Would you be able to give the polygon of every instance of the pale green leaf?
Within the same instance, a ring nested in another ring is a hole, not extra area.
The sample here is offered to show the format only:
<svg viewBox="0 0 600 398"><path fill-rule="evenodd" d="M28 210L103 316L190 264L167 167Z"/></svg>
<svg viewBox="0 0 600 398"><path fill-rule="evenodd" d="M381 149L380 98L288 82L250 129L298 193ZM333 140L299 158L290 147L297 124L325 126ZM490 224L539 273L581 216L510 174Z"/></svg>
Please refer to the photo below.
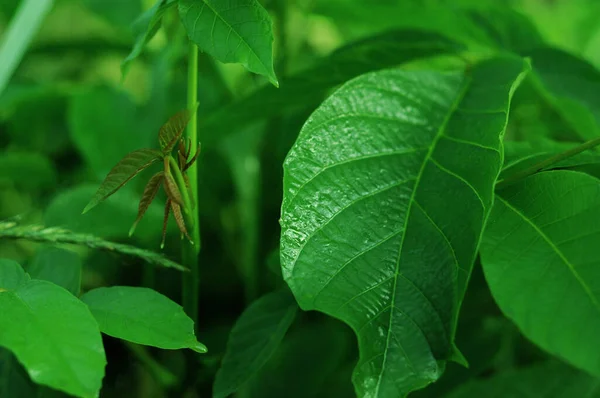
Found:
<svg viewBox="0 0 600 398"><path fill-rule="evenodd" d="M0 292L0 306L2 313L0 320L0 345L9 349L25 367L29 375L34 382L52 387L80 397L96 397L99 392L106 362L101 336L96 322L85 305L63 288L46 281L32 280L12 290Z"/></svg>
<svg viewBox="0 0 600 398"><path fill-rule="evenodd" d="M256 374L276 351L293 321L297 311L297 305L289 290L285 289L265 295L250 305L236 322L229 336L226 352L219 370L216 375L213 390L213 398L225 398L235 392Z"/></svg>
<svg viewBox="0 0 600 398"><path fill-rule="evenodd" d="M462 358L453 343L458 310L476 253L482 228L493 200L493 188L502 164L501 143L511 96L528 65L518 58L498 58L476 65L470 74L390 70L364 75L347 83L327 100L308 120L284 163L284 198L282 208L281 258L283 275L302 308L319 310L349 323L358 336L360 357L353 379L359 397L403 396L436 380L442 374L445 360Z"/></svg>
<svg viewBox="0 0 600 398"><path fill-rule="evenodd" d="M39 251L31 261L26 268L31 278L35 279L46 280L64 288L71 292L73 295L78 296L80 291L82 266L79 256L75 253L67 250L51 247L47 247Z"/></svg>
<svg viewBox="0 0 600 398"><path fill-rule="evenodd" d="M600 346L596 343L600 332L600 261L596 249L600 234L600 180L582 173L567 171L550 171L537 174L509 186L498 193L481 245L481 260L490 289L501 310L515 322L525 336L544 349L570 363L600 377Z"/></svg>
<svg viewBox="0 0 600 398"><path fill-rule="evenodd" d="M491 377L466 383L449 394L443 396L446 398L560 398L573 398L577 397L594 398L600 398L600 380L596 379L585 373L559 362L546 362L523 368L514 369L496 374Z"/></svg>
<svg viewBox="0 0 600 398"><path fill-rule="evenodd" d="M158 0L152 7L143 13L133 24L133 30L136 37L134 45L131 51L126 58L122 61L121 66L122 78L124 79L129 69L131 62L139 56L147 43L151 40L161 27L163 17L166 11L172 6L177 4L175 1L167 2L167 0Z"/></svg>
<svg viewBox="0 0 600 398"><path fill-rule="evenodd" d="M100 326L100 330L107 335L140 344L169 349L189 348L200 353L206 352L206 348L202 343L198 342L194 334L194 323L184 312L182 307L154 290L140 287L115 286L107 288L97 288L86 293L80 298L88 306Z"/></svg>
<svg viewBox="0 0 600 398"><path fill-rule="evenodd" d="M25 0L21 2L6 31L4 31L0 43L0 77L0 96L2 95L15 70L19 64L27 48L40 27L44 19L51 9L55 0Z"/></svg>
<svg viewBox="0 0 600 398"><path fill-rule="evenodd" d="M21 285L27 283L30 279L29 275L26 274L21 266L16 262L12 260L6 259L0 259L0 293L4 290L13 290L17 288Z"/></svg>
<svg viewBox="0 0 600 398"><path fill-rule="evenodd" d="M181 19L190 39L202 50L224 63L240 63L250 71L267 77L276 87L278 83L273 67L273 31L271 19L268 13L257 0L179 0L179 10Z"/></svg>
<svg viewBox="0 0 600 398"><path fill-rule="evenodd" d="M129 153L113 167L99 187L92 199L83 210L83 215L104 200L113 194L120 188L142 171L154 163L162 159L162 155L159 151L152 149L140 149Z"/></svg>

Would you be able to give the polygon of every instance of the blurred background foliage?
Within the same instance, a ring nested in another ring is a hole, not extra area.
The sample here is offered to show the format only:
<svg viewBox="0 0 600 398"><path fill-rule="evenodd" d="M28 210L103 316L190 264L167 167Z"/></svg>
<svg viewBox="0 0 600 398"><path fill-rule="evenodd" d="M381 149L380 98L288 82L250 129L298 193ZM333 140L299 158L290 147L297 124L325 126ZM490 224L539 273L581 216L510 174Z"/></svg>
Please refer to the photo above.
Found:
<svg viewBox="0 0 600 398"><path fill-rule="evenodd" d="M282 163L306 118L329 92L345 80L366 69L351 70L353 58L331 52L347 44L391 29L406 28L438 32L467 46L468 56L445 55L425 58L400 66L409 69L452 69L464 67L471 57L483 57L497 51L530 49L542 41L588 62L593 74L600 65L600 3L596 0L368 0L263 0L274 20L276 69L282 88L270 87L264 78L249 74L240 65L224 65L200 54L199 121L203 147L199 163L200 211L202 235L199 339L209 347L209 355L198 358L198 370L185 373L181 351L149 351L171 377L162 377L137 350L105 336L108 363L102 396L208 396L232 324L253 299L282 285L278 258L280 205L282 193ZM175 12L168 13L163 26L121 81L120 63L131 51L135 36L131 26L141 13L153 5L153 0L56 0L0 99L0 220L20 216L20 222L59 226L154 250L159 250L162 210L153 205L132 239L126 236L135 216L144 178L136 179L108 201L82 217L81 211L108 170L127 152L140 147L157 147L157 131L170 115L186 106L186 37ZM239 393L245 397L353 397L350 376L357 357L355 338L344 324L315 313L299 314L283 345L263 370ZM521 337L515 327L501 316L489 293L480 270L476 266L461 317L457 343L471 364L468 369L450 362L441 381L413 395L420 397L440 397L463 382L547 360L545 355ZM535 145L550 138L580 142L591 127L560 114L560 109L530 77L515 95L507 139ZM110 285L150 286L179 301L180 274L172 270L154 269L136 260L70 246L83 261L83 290ZM0 241L0 255L28 265L44 245L25 241ZM0 40L20 1L0 1ZM175 260L179 259L180 241L172 222L164 254ZM593 116L600 121L600 90L589 89L581 101L591 106ZM553 64L539 74L550 85L560 63L545 60L543 52L532 59L535 64ZM21 369L0 366L0 377L27 384ZM380 58L367 61L389 66L403 62L386 60L385 47ZM584 71L569 82L586 86ZM43 388L41 395L55 393Z"/></svg>

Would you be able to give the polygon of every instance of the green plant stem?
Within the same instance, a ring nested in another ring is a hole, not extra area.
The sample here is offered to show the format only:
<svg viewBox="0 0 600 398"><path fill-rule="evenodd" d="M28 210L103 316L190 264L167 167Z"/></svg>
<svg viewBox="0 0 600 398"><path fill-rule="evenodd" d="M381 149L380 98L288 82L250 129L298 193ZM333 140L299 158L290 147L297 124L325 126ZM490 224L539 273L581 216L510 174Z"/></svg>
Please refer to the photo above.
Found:
<svg viewBox="0 0 600 398"><path fill-rule="evenodd" d="M548 158L510 176L500 181L496 185L496 189L500 189L538 172L550 166L594 147L600 145L600 137L588 141L578 146Z"/></svg>
<svg viewBox="0 0 600 398"><path fill-rule="evenodd" d="M187 223L191 226L195 221L192 215L192 203L187 191L184 178L182 173L178 165L173 157L169 156L168 158L170 167L168 168L171 174L175 180L181 193L184 205L183 213ZM196 243L194 240L194 244Z"/></svg>
<svg viewBox="0 0 600 398"><path fill-rule="evenodd" d="M196 204L196 208L191 213L190 235L195 245L184 244L183 251L183 262L189 268L191 272L183 278L182 284L183 300L183 305L186 312L194 321L197 328L199 289L199 281L200 283L198 257L201 248L198 203L198 182L197 161L187 170L192 196L192 203ZM193 147L198 142L197 125L198 81L198 47L190 40L188 55L187 107L193 112L187 127L187 135ZM193 152L190 156L194 156Z"/></svg>

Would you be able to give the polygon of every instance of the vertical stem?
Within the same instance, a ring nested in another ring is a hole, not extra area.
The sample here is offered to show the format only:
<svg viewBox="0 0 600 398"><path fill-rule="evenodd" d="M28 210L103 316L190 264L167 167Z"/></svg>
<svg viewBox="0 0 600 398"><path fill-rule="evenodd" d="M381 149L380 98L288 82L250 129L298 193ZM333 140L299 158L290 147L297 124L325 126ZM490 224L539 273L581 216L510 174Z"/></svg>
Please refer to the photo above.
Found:
<svg viewBox="0 0 600 398"><path fill-rule="evenodd" d="M193 196L192 203L196 203L196 207L192 212L191 217L193 224L189 226L190 232L194 245L192 245L188 242L184 242L183 253L183 258L184 264L189 268L191 272L183 275L182 287L183 299L183 305L186 312L193 320L197 328L198 313L199 285L200 280L199 275L198 255L201 248L198 203L198 184L197 161L187 171L190 182L191 191ZM188 125L186 133L191 142L192 148L198 143L197 124L198 72L198 47L190 40L188 54L187 106L193 112ZM193 152L190 156L194 156Z"/></svg>

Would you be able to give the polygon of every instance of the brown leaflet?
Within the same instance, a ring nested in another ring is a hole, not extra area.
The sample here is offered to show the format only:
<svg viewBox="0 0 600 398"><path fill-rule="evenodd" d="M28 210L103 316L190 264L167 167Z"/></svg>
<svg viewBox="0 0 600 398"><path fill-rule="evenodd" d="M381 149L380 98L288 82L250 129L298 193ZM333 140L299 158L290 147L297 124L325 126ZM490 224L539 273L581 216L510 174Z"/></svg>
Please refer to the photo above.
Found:
<svg viewBox="0 0 600 398"><path fill-rule="evenodd" d="M186 163L182 170L182 172L186 171L197 159L200 153L201 147L200 143L199 142L193 157L190 161ZM190 147L191 149L191 144ZM188 152L189 154L189 151Z"/></svg>
<svg viewBox="0 0 600 398"><path fill-rule="evenodd" d="M180 206L173 202L171 202L171 207L173 211L174 217L176 221L178 227L182 235L186 235L184 236L189 240L192 245L194 243L193 242L187 231L187 230Z"/></svg>
<svg viewBox="0 0 600 398"><path fill-rule="evenodd" d="M164 171L160 171L152 176L148 182L145 188L138 206L138 214L136 219L129 232L129 236L132 236L138 223L143 217L145 213L154 199L160 187L163 182L164 176Z"/></svg>
<svg viewBox="0 0 600 398"><path fill-rule="evenodd" d="M159 143L162 151L165 155L170 153L182 135L191 117L191 112L187 109L178 112L174 115L160 128L159 135Z"/></svg>
<svg viewBox="0 0 600 398"><path fill-rule="evenodd" d="M168 171L164 176L165 190L170 200L176 203L181 206L184 206L184 204L181 193L171 174Z"/></svg>
<svg viewBox="0 0 600 398"><path fill-rule="evenodd" d="M161 152L153 149L140 149L129 153L114 166L108 174L100 186L92 199L83 210L82 214L84 214L101 202L113 194L138 174L149 166L162 158Z"/></svg>

